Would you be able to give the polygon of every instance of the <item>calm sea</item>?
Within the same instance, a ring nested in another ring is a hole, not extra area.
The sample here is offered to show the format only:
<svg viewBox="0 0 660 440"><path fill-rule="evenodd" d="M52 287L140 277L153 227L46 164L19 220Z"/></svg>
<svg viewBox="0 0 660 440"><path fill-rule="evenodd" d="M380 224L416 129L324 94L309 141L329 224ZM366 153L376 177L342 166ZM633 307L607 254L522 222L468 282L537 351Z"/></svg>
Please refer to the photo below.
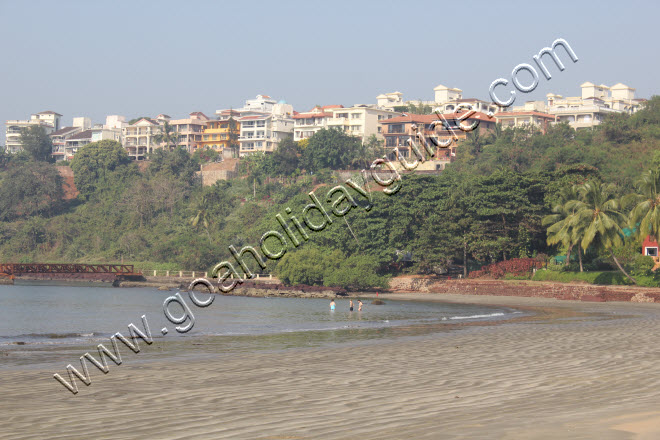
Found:
<svg viewBox="0 0 660 440"><path fill-rule="evenodd" d="M385 300L386 305L371 305L371 299L365 299L362 312L357 312L357 300L353 312L349 311L349 299L338 299L335 312L329 309L329 299L261 298L230 296L217 296L211 306L204 308L193 306L186 293L181 293L195 317L194 327L188 333L180 334L175 331L175 326L164 317L163 308L164 299L176 292L144 288L78 287L47 285L0 285L0 366L8 366L43 360L56 360L55 352L68 355L83 351L69 360L73 361L85 351L94 349L96 344L106 342L110 336L118 331L128 337L128 324L134 323L139 330L144 328L141 316L145 316L153 336L161 342L172 341L177 347L191 350L211 340L224 350L279 349L292 346L347 342L397 336L409 334L405 329L428 327L440 328L444 325L462 322L499 320L507 319L520 312L509 308L443 303L428 303ZM173 303L170 307L174 315L182 315L183 310Z"/></svg>

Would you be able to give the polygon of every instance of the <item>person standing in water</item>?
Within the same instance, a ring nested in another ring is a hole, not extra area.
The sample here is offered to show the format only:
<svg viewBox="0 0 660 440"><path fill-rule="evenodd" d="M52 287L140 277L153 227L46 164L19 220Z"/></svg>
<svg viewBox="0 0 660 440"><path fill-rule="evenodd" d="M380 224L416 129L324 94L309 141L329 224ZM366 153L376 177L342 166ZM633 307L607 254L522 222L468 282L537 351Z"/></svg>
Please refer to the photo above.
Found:
<svg viewBox="0 0 660 440"><path fill-rule="evenodd" d="M330 303L330 310L333 311L335 310L335 302L333 298Z"/></svg>
<svg viewBox="0 0 660 440"><path fill-rule="evenodd" d="M349 305L349 311L351 311L352 312L354 308L353 300L351 298Z"/></svg>
<svg viewBox="0 0 660 440"><path fill-rule="evenodd" d="M363 304L361 300L358 300L358 311L362 311L362 308Z"/></svg>

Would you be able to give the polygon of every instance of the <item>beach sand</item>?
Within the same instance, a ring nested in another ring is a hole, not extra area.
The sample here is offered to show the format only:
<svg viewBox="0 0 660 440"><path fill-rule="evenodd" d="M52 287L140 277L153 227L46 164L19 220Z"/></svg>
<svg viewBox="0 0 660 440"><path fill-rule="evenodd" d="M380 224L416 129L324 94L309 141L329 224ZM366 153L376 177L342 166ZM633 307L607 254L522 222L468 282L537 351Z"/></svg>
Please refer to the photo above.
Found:
<svg viewBox="0 0 660 440"><path fill-rule="evenodd" d="M134 363L137 356L126 355L122 366L112 366L105 377L91 365L92 386L81 386L79 395L73 395L52 379L53 370L7 369L0 371L0 439L456 439L659 439L660 431L660 304L610 303L584 303L549 299L425 294L385 295L385 297L518 306L539 312L538 317L497 325L464 326L451 331L366 343L185 358Z"/></svg>

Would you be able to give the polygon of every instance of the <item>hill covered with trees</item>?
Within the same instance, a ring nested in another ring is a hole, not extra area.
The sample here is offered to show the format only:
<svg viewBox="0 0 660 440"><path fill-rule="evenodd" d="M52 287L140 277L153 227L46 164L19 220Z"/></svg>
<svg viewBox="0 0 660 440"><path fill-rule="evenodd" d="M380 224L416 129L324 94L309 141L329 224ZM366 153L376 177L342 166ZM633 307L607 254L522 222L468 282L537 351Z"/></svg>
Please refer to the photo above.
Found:
<svg viewBox="0 0 660 440"><path fill-rule="evenodd" d="M635 203L623 201L622 196L645 193L636 184L646 170L656 170L660 164L660 98L653 97L645 109L632 116L615 115L594 130L576 132L564 123L551 127L545 135L532 128L498 129L488 137L473 133L459 145L457 160L438 176L403 174L400 191L388 196L374 187L372 210L365 210L365 199L355 199L359 206L321 231L310 233L309 241L285 254L280 261L269 261L265 271L278 273L285 282L367 287L383 285L385 277L400 273L439 273L451 268L471 269L513 258L567 253L571 240L548 240L548 216L560 214L567 190L587 182L606 185L622 217L616 222L621 229L628 228ZM144 267L162 267L204 271L231 257L228 247L257 246L263 233L280 227L275 215L301 212L310 201L308 194L313 189L321 200L340 181L332 169L361 168L380 155L383 147L373 140L363 145L342 133L324 129L306 142L284 141L275 153L242 160L243 177L202 188L196 175L200 163L214 154L157 150L145 171L140 171L116 142L102 141L82 147L71 164L80 195L73 201L62 201L62 182L55 165L44 161L39 136L33 136L35 147L16 155L0 154L0 259L7 262L135 262ZM608 253L633 255L639 248L638 233L610 247L590 246L581 254L587 267L614 264ZM361 183L357 170L353 179Z"/></svg>

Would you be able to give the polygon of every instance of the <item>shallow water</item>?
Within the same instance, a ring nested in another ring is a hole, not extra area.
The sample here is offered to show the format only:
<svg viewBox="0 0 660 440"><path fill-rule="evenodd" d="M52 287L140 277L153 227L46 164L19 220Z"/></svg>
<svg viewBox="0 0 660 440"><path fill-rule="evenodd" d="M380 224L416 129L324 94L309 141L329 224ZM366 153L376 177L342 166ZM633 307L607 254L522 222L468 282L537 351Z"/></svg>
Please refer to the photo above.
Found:
<svg viewBox="0 0 660 440"><path fill-rule="evenodd" d="M213 304L205 308L194 306L186 292L180 294L196 321L191 330L185 333L176 332L177 324L167 321L163 311L164 299L177 293L145 288L119 288L22 285L18 286L0 286L0 350L13 355L0 356L0 366L23 364L74 353L73 347L86 346L89 351L100 343L109 344L109 337L117 332L129 336L128 325L132 323L140 330L146 330L141 317L145 316L150 332L159 343L159 351L200 353L209 348L236 351L272 349L395 337L391 330L400 329L395 334L406 335L404 329L424 327L442 328L446 324L509 319L519 312L511 308L447 303L430 303L385 300L386 305L371 305L371 299L365 299L362 312L357 311L358 302L354 299L354 311L349 311L349 299L337 299L335 312L329 309L329 299L265 298L230 296L215 296ZM168 306L173 316L183 316L185 310L175 302ZM197 294L202 301L205 295Z"/></svg>

